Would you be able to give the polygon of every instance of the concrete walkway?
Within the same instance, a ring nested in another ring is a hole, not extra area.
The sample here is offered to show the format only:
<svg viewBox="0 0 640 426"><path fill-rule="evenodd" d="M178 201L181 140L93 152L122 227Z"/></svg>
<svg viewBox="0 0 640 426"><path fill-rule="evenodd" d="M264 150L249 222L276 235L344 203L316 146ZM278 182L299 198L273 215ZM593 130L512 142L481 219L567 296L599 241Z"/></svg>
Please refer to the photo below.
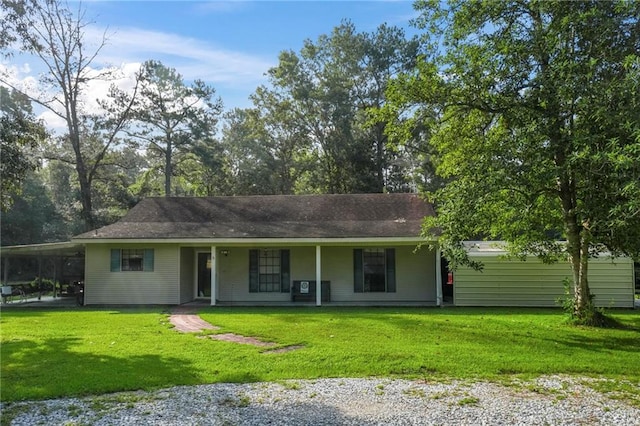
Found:
<svg viewBox="0 0 640 426"><path fill-rule="evenodd" d="M183 333L196 333L205 330L218 330L220 327L214 326L203 320L197 315L193 309L184 307L179 307L172 310L169 320L176 330Z"/></svg>
<svg viewBox="0 0 640 426"><path fill-rule="evenodd" d="M209 323L201 319L196 313L197 311L195 306L182 305L172 309L169 319L169 322L174 326L176 331L183 333L198 333L205 330L219 330L220 328ZM203 338L209 338L214 340L230 342L268 348L275 348L279 344L272 342L263 341L253 337L240 335L232 333L226 333L222 334L213 334L205 336L197 336ZM277 353L286 352L302 348L302 345L294 345L268 351L264 353Z"/></svg>

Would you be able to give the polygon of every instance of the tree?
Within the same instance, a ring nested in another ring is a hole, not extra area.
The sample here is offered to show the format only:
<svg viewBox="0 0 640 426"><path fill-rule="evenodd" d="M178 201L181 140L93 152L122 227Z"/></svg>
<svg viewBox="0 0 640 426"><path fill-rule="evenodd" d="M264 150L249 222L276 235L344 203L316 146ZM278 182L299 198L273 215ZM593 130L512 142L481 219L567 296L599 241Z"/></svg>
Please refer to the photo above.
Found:
<svg viewBox="0 0 640 426"><path fill-rule="evenodd" d="M433 195L439 217L426 223L441 229L439 244L453 263L470 263L460 242L481 237L506 240L513 254L536 254L548 262L564 255L571 263L573 283L573 318L580 323L599 324L605 319L594 309L587 277L589 258L598 253L638 256L640 252L640 79L640 3L621 1L600 2L526 1L493 2L475 1L451 1L447 6L435 1L418 1L415 7L422 13L416 22L433 41L441 37L445 41L433 64L424 59L414 73L398 81L392 91L403 93L403 103L435 110L431 142L440 156L438 172L451 182Z"/></svg>
<svg viewBox="0 0 640 426"><path fill-rule="evenodd" d="M170 196L172 192L172 177L175 173L177 164L198 146L214 144L214 136L218 119L222 111L222 101L215 96L215 88L206 85L202 80L195 80L189 87L185 84L182 77L175 69L164 66L161 62L150 60L142 65L139 78L140 85L137 99L129 98L121 91L116 97L116 105L120 104L120 111L129 103L133 104L132 122L128 129L128 134L137 140L141 146L146 147L151 157L161 160L165 179L164 186L164 196Z"/></svg>
<svg viewBox="0 0 640 426"><path fill-rule="evenodd" d="M273 166L273 159L269 154L268 148L260 136L267 125L259 119L259 115L256 109L243 109L235 108L225 114L225 120L222 130L221 142L224 149L224 155L228 163L228 171L230 184L229 195L251 195L274 194L278 192L273 184L275 179L275 170Z"/></svg>
<svg viewBox="0 0 640 426"><path fill-rule="evenodd" d="M67 223L59 213L38 171L32 171L25 176L21 193L12 195L11 205L3 215L1 224L2 245L9 245L28 244L60 241L70 237Z"/></svg>
<svg viewBox="0 0 640 426"><path fill-rule="evenodd" d="M82 208L82 216L86 228L94 228L92 193L92 181L103 160L126 121L128 114L127 105L108 120L109 127L103 127L101 145L98 149L86 150L82 135L86 112L82 110L82 100L83 92L91 80L108 78L109 71L99 73L90 67L107 41L105 35L94 49L86 48L90 45L84 38L84 31L90 23L86 20L81 5L75 13L56 0L30 0L24 1L2 0L2 9L5 15L1 32L0 46L5 49L16 47L23 52L33 55L44 65L46 71L39 77L40 91L36 94L29 94L19 88L6 76L0 77L1 82L26 95L32 101L47 109L65 122L67 132L64 138L64 144L70 145L73 158L69 159L74 165L78 178ZM10 55L12 51L7 49L4 55Z"/></svg>
<svg viewBox="0 0 640 426"><path fill-rule="evenodd" d="M276 100L282 113L286 104L287 125L297 127L307 142L300 145L310 147L310 152L315 158L316 166L308 172L314 174L306 179L314 181L310 189L322 192L379 192L396 189L390 185L392 169L406 163L398 160L399 151L389 148L384 130L387 122L369 118L369 111L380 107L386 102L385 93L386 85L390 77L404 70L409 70L414 65L419 46L418 40L407 40L402 29L382 25L374 33L359 33L351 22L347 21L335 28L330 35L321 35L317 41L306 40L300 52L286 51L279 55L279 64L268 72L272 87L270 97L265 96L267 89L262 88L262 99Z"/></svg>
<svg viewBox="0 0 640 426"><path fill-rule="evenodd" d="M42 123L36 120L32 113L31 104L27 98L14 90L11 91L4 87L0 86L0 154L2 160L0 164L0 209L5 212L12 204L13 196L20 194L22 183L30 171L34 171L38 165L33 150L41 145L46 137L46 133Z"/></svg>

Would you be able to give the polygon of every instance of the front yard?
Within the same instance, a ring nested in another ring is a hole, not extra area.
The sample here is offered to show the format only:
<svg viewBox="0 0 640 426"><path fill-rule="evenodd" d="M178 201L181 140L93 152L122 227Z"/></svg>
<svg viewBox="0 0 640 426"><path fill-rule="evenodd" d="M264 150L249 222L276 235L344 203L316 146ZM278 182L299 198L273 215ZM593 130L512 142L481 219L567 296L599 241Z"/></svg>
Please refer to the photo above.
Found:
<svg viewBox="0 0 640 426"><path fill-rule="evenodd" d="M134 309L3 309L1 321L1 401L10 401L98 394L110 392L218 382L246 382L327 377L401 377L431 380L466 379L508 380L515 375L527 377L560 373L606 377L640 385L640 316L637 311L614 311L613 316L625 326L620 329L586 329L565 325L561 310L551 309L297 308L204 308L199 312L202 319L222 328L205 333L232 333L278 344L275 349L293 346L298 349L279 352L272 347L262 347L203 338L199 335L178 333L169 325L167 312L160 308Z"/></svg>

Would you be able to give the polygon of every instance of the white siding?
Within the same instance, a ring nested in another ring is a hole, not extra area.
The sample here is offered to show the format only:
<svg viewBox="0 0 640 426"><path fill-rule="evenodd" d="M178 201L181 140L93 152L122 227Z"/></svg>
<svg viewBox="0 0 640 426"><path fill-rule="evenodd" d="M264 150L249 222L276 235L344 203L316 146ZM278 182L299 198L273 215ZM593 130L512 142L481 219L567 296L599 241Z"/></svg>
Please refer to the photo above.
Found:
<svg viewBox="0 0 640 426"><path fill-rule="evenodd" d="M86 244L85 298L85 304L176 304L180 303L179 282L179 255L180 251L178 246L170 244L160 245L122 244L117 245L103 244ZM135 271L111 272L110 267L111 249L154 249L154 272Z"/></svg>
<svg viewBox="0 0 640 426"><path fill-rule="evenodd" d="M461 268L455 271L454 292L454 303L458 306L533 306L548 307L559 306L557 300L564 295L563 280L567 277L571 278L571 270L568 263L545 265L536 258L531 258L523 262L515 260L507 260L494 256L480 256L476 258L485 264L482 273L468 268ZM629 259L623 258L612 261L606 258L590 259L588 275L591 292L595 295L594 301L598 307L633 307L634 290L633 285L633 262Z"/></svg>
<svg viewBox="0 0 640 426"><path fill-rule="evenodd" d="M435 254L425 248L414 253L415 246L397 246L396 251L396 293L354 293L353 247L322 247L322 281L330 281L331 293L331 302L347 303L415 303L434 304L436 299L435 278ZM237 304L248 303L285 303L291 300L291 293L249 293L249 248L219 247L229 251L228 256L219 256L219 282L219 301ZM315 282L315 246L290 248L291 281L309 280Z"/></svg>
<svg viewBox="0 0 640 426"><path fill-rule="evenodd" d="M245 303L281 303L290 301L290 294L278 292L249 292L249 248L219 247L218 252L221 250L228 250L227 256L218 254L218 299L220 302ZM294 261L294 253L296 249L291 249L291 260L292 266Z"/></svg>

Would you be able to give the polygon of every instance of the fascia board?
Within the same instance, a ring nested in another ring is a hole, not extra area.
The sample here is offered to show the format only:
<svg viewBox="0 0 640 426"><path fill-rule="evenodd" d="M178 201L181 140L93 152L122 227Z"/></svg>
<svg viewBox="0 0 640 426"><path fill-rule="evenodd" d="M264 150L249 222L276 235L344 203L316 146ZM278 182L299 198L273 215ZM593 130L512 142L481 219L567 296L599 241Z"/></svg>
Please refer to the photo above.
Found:
<svg viewBox="0 0 640 426"><path fill-rule="evenodd" d="M249 247L258 246L299 246L322 245L335 246L360 244L361 245L396 244L403 245L414 245L429 242L425 238L419 237L373 237L369 238L290 238L286 239L276 238L246 239L234 238L226 239L222 238L218 239L202 238L172 239L73 239L74 242L89 244L177 244L185 246L244 246Z"/></svg>

